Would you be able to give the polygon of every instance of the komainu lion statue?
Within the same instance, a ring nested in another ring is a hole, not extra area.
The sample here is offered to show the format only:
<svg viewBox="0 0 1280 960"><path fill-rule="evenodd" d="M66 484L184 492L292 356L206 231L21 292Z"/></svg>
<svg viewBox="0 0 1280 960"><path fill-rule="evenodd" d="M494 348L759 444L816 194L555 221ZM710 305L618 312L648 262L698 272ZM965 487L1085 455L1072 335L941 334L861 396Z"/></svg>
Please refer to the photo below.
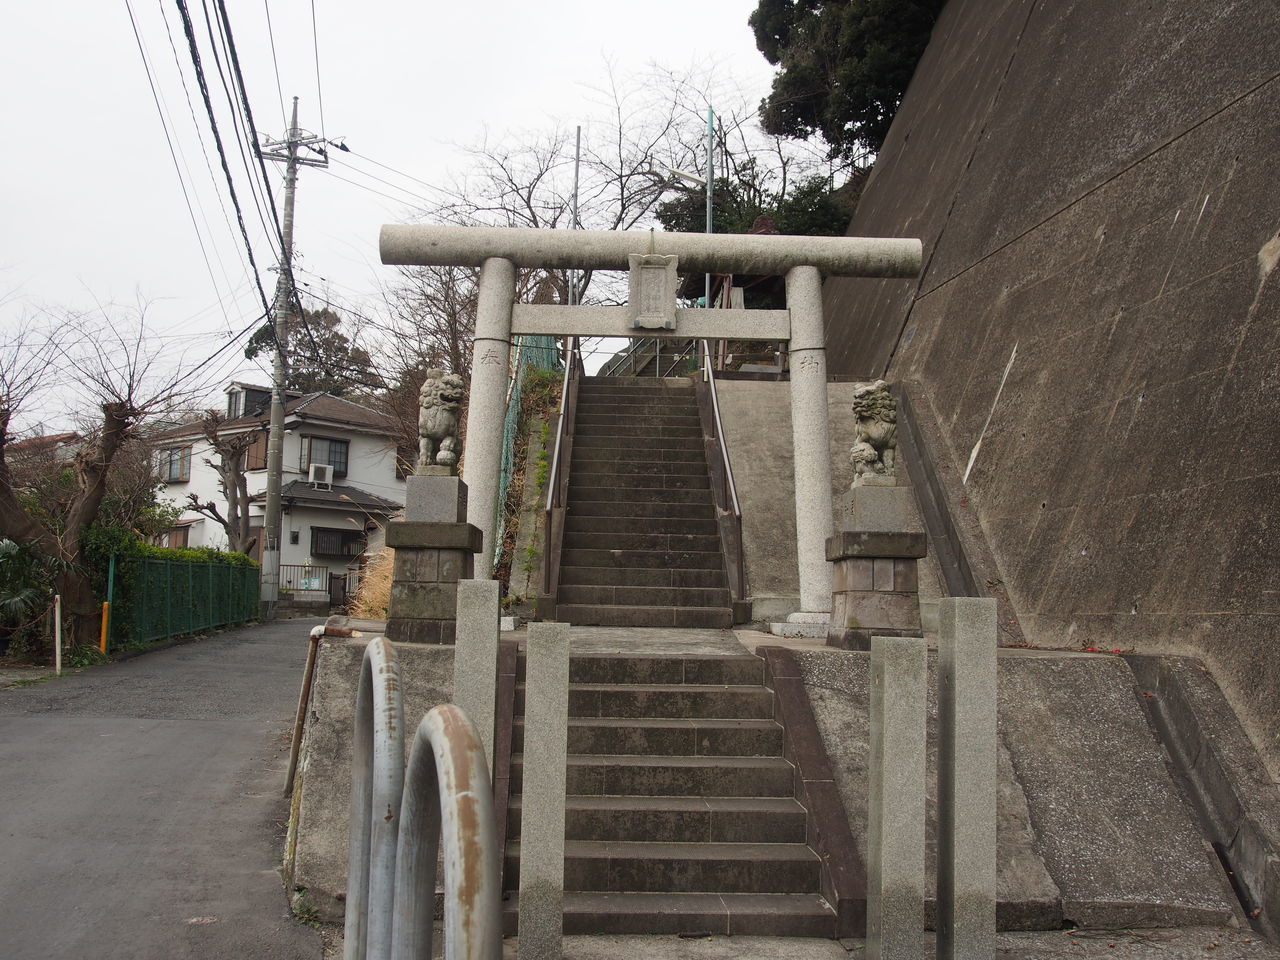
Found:
<svg viewBox="0 0 1280 960"><path fill-rule="evenodd" d="M429 369L420 392L419 433L420 438L417 470L434 465L455 466L458 459L458 440L459 412L465 389L461 376L438 369Z"/></svg>
<svg viewBox="0 0 1280 960"><path fill-rule="evenodd" d="M856 418L855 441L850 453L850 460L855 472L853 486L858 486L869 476L894 475L896 440L896 404L889 391L889 384L882 380L854 384L854 400L851 408Z"/></svg>

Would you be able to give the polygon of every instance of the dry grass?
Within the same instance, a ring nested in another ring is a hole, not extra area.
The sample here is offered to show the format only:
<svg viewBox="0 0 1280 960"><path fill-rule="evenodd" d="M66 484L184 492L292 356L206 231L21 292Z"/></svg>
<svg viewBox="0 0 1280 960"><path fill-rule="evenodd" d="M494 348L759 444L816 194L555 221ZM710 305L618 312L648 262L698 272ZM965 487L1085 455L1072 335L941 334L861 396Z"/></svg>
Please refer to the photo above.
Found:
<svg viewBox="0 0 1280 960"><path fill-rule="evenodd" d="M388 610L392 579L394 549L384 547L378 554L369 561L358 589L349 605L350 615L358 618L380 620L386 619Z"/></svg>

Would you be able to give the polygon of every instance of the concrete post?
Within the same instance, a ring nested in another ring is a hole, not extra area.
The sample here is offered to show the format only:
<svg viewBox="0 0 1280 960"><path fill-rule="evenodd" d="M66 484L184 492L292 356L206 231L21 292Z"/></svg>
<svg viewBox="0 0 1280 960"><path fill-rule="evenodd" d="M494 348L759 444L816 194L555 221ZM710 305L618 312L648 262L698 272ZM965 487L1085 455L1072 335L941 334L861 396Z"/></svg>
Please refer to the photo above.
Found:
<svg viewBox="0 0 1280 960"><path fill-rule="evenodd" d="M787 618L792 622L827 623L831 609L832 575L825 553L826 540L834 533L826 365L821 299L821 275L815 266L797 266L786 273L786 296L791 319L790 362L790 396L795 455L794 471L801 610Z"/></svg>
<svg viewBox="0 0 1280 960"><path fill-rule="evenodd" d="M493 752L500 608L499 582L489 579L459 580L457 598L456 647L454 661L453 702L464 711L477 732L492 776L494 760Z"/></svg>
<svg viewBox="0 0 1280 960"><path fill-rule="evenodd" d="M526 653L526 696L525 700L518 934L518 960L560 960L562 954L564 861L569 663L569 625L562 622L530 623Z"/></svg>
<svg viewBox="0 0 1280 960"><path fill-rule="evenodd" d="M512 311L515 294L516 268L510 260L491 258L483 262L480 272L473 359L463 466L469 491L468 521L482 532L482 547L475 560L476 574L483 578L491 577L498 511L497 501L510 348Z"/></svg>
<svg viewBox="0 0 1280 960"><path fill-rule="evenodd" d="M997 652L996 599L961 597L939 601L938 692L939 725L938 780L937 960L979 960L994 957L996 924Z"/></svg>
<svg viewBox="0 0 1280 960"><path fill-rule="evenodd" d="M925 891L924 851L925 847L926 788L925 782L927 649L923 639L892 637L871 638L870 745L868 797L868 845L867 956L873 960L918 960L920 955Z"/></svg>

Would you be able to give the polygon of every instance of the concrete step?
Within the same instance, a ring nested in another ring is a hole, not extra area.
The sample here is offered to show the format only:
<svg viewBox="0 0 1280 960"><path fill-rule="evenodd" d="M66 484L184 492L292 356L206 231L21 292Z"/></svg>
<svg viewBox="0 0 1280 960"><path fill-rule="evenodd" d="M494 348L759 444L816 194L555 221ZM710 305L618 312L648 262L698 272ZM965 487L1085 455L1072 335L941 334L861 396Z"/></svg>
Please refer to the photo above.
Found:
<svg viewBox="0 0 1280 960"><path fill-rule="evenodd" d="M649 797L569 796L566 807L566 840L606 840L640 842L753 842L764 836L778 843L804 843L806 838L807 812L795 799L783 797ZM520 838L521 798L514 797L508 809L508 838Z"/></svg>
<svg viewBox="0 0 1280 960"><path fill-rule="evenodd" d="M575 456L571 468L571 488L576 485L607 485L613 482L622 486L634 483L639 487L710 488L705 460L696 461L659 461L604 459L594 458L579 461Z"/></svg>
<svg viewBox="0 0 1280 960"><path fill-rule="evenodd" d="M715 508L708 495L697 502L670 502L663 498L659 500L582 500L575 498L571 491L569 499L569 513L571 517L683 519L701 519L715 522Z"/></svg>
<svg viewBox="0 0 1280 960"><path fill-rule="evenodd" d="M820 860L805 844L767 843L655 843L612 841L565 841L565 890L579 891L762 893L813 893L818 891ZM518 871L519 842L508 843L506 868L513 877Z"/></svg>
<svg viewBox="0 0 1280 960"><path fill-rule="evenodd" d="M832 939L837 935L835 912L820 894L766 894L566 892L563 903L563 931L569 935L647 935L776 936ZM503 903L505 936L517 935L518 894L512 893Z"/></svg>
<svg viewBox="0 0 1280 960"><path fill-rule="evenodd" d="M724 570L723 559L718 548L712 551L672 550L647 550L613 549L609 547L591 547L575 548L566 544L561 559L562 568L590 567L619 570L669 568L676 570Z"/></svg>
<svg viewBox="0 0 1280 960"><path fill-rule="evenodd" d="M573 796L792 797L794 789L794 768L787 760L774 757L668 757L569 755L566 769L566 794ZM522 754L513 754L511 766L511 792L521 793L523 771Z"/></svg>
<svg viewBox="0 0 1280 960"><path fill-rule="evenodd" d="M758 684L695 683L661 684L628 683L608 684L593 684L573 683L569 691L569 714L571 718L623 718L646 719L667 718L690 719L774 719L774 700L772 691ZM524 683L518 683L516 689L515 716L524 716Z"/></svg>
<svg viewBox="0 0 1280 960"><path fill-rule="evenodd" d="M609 516L578 513L571 506L565 520L565 534L607 534L630 533L649 534L679 534L718 538L718 526L715 519L704 517Z"/></svg>
<svg viewBox="0 0 1280 960"><path fill-rule="evenodd" d="M597 425L627 427L672 427L701 429L701 422L694 406L691 412L619 412L610 407L593 403L588 407L579 409L575 419L575 433L583 425Z"/></svg>
<svg viewBox="0 0 1280 960"><path fill-rule="evenodd" d="M575 450L608 448L634 443L641 439L648 445L662 448L683 449L704 448L700 430L696 432L680 427L636 428L618 428L601 425L585 425L575 431Z"/></svg>
<svg viewBox="0 0 1280 960"><path fill-rule="evenodd" d="M597 533L579 532L566 530L563 542L563 549L597 549L631 551L663 551L682 552L687 551L720 553L720 539L718 535L705 535L670 533L654 533L650 534L627 532Z"/></svg>
<svg viewBox="0 0 1280 960"><path fill-rule="evenodd" d="M618 503L623 496L628 503L650 503L714 505L705 474L702 478L685 476L677 478L683 480L702 480L702 486L661 486L662 477L641 477L618 474L614 475L598 475L594 478L598 483L589 484L573 479L569 487L569 503L575 505L599 501ZM645 486L633 486L637 481L644 482Z"/></svg>
<svg viewBox="0 0 1280 960"><path fill-rule="evenodd" d="M627 377L589 376L581 378L579 386L580 391L591 393L631 393L635 392L656 393L683 393L693 395L693 383L687 378Z"/></svg>
<svg viewBox="0 0 1280 960"><path fill-rule="evenodd" d="M670 399L656 398L652 399L625 397L618 400L612 400L598 396L590 397L584 404L580 399L579 416L585 409L592 414L612 414L643 417L650 416L673 416L698 418L699 412L694 395L676 395Z"/></svg>
<svg viewBox="0 0 1280 960"><path fill-rule="evenodd" d="M560 572L560 585L602 585L648 587L709 588L723 588L727 586L727 577L723 569L682 569L669 567L637 568L594 566L562 566Z"/></svg>
<svg viewBox="0 0 1280 960"><path fill-rule="evenodd" d="M728 607L731 603L729 591L725 588L658 587L566 584L562 582L557 593L557 605L602 605L640 607Z"/></svg>
<svg viewBox="0 0 1280 960"><path fill-rule="evenodd" d="M776 721L763 719L697 719L663 718L637 720L613 718L576 718L569 721L568 750L570 754L634 756L781 756L783 748L783 729ZM522 720L516 720L513 729L512 750L522 750L524 729Z"/></svg>
<svg viewBox="0 0 1280 960"><path fill-rule="evenodd" d="M574 684L633 684L666 685L694 684L707 685L759 685L763 679L763 659L750 655L723 656L719 655L655 656L644 654L611 653L606 655L572 656L570 664L570 682Z"/></svg>
<svg viewBox="0 0 1280 960"><path fill-rule="evenodd" d="M586 461L622 462L637 461L655 465L673 462L696 462L701 470L705 471L705 458L701 443L667 447L654 447L638 442L626 445L574 445L572 463L573 468Z"/></svg>
<svg viewBox="0 0 1280 960"><path fill-rule="evenodd" d="M580 626L599 626L727 629L732 628L734 620L732 607L655 607L560 604L557 607L557 618L561 621Z"/></svg>

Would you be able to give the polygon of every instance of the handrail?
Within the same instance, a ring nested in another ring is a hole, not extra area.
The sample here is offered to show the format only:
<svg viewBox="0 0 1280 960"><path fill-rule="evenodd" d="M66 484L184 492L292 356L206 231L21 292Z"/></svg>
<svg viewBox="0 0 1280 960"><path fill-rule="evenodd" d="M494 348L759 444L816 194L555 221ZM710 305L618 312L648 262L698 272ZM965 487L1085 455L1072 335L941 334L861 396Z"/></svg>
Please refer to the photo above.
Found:
<svg viewBox="0 0 1280 960"><path fill-rule="evenodd" d="M553 541L555 534L554 511L559 507L563 507L562 491L563 485L561 476L564 462L564 443L572 427L570 406L572 381L584 374L579 338L573 336L569 341L559 408L556 436L547 477L547 492L544 516L544 527L543 596L550 597L553 583L553 558L558 552Z"/></svg>
<svg viewBox="0 0 1280 960"><path fill-rule="evenodd" d="M712 405L715 434L721 453L725 474L726 484L733 515L741 519L741 510L726 443L723 434L723 428L719 406L709 343L705 338L702 342L704 358L703 370L704 380L708 383Z"/></svg>
<svg viewBox="0 0 1280 960"><path fill-rule="evenodd" d="M630 344L625 353L620 357L616 357L607 362L601 369L598 375L603 376L614 376L629 360L631 363L631 375L635 375L635 353L648 344L657 342L655 338L649 337L631 338Z"/></svg>
<svg viewBox="0 0 1280 960"><path fill-rule="evenodd" d="M661 373L660 369L656 370L658 377L669 376L673 373L680 362L689 356L690 352L696 348L699 343L706 341L689 340L682 351L675 356L668 367L665 375Z"/></svg>
<svg viewBox="0 0 1280 960"><path fill-rule="evenodd" d="M558 415L557 432L549 471L546 510L550 511L555 506L558 495L558 477L561 459L562 441L566 431L566 407L569 395L569 384L581 361L578 337L573 337L570 342L569 361L565 365Z"/></svg>
<svg viewBox="0 0 1280 960"><path fill-rule="evenodd" d="M431 709L419 724L407 767L404 761L404 717L398 666L393 647L384 637L375 637L366 648L357 696L352 775L352 808L344 960L430 960L437 857L441 833L444 841L445 960L498 960L501 956L500 882L491 783L485 754L473 726L460 708L448 703Z"/></svg>

